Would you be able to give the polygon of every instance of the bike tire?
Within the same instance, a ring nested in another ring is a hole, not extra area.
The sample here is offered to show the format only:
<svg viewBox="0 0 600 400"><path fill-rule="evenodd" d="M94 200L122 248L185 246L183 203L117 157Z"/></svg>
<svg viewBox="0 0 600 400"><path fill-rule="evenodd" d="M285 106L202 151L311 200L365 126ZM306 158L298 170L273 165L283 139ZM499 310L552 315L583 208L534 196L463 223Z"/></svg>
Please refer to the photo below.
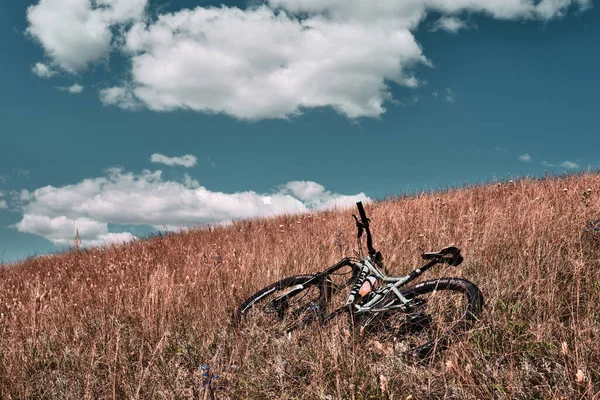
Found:
<svg viewBox="0 0 600 400"><path fill-rule="evenodd" d="M376 331L377 326L384 328L384 335L390 335L395 338L402 337L408 343L404 351L409 356L421 359L428 358L444 350L455 339L456 335L471 328L478 319L484 304L483 295L479 288L473 283L461 278L440 278L422 282L412 286L405 287L400 290L403 296L410 300L417 298L425 301L422 305L415 308L411 314L400 311L388 313L379 318L379 325L376 323L371 325L368 331ZM444 311L443 306L455 301L456 310L451 310L452 316L443 315ZM360 326L365 329L364 321ZM432 301L434 295L438 297Z"/></svg>
<svg viewBox="0 0 600 400"><path fill-rule="evenodd" d="M235 311L233 317L233 324L237 326L254 324L264 329L275 329L281 331L289 332L301 326L307 325L322 317L326 307L327 301L333 289L328 280L311 282L301 291L295 294L285 306L275 311L268 302L293 287L300 284L304 284L315 276L311 275L295 275L280 280L258 291L246 299ZM256 314L253 322L249 321L251 314Z"/></svg>

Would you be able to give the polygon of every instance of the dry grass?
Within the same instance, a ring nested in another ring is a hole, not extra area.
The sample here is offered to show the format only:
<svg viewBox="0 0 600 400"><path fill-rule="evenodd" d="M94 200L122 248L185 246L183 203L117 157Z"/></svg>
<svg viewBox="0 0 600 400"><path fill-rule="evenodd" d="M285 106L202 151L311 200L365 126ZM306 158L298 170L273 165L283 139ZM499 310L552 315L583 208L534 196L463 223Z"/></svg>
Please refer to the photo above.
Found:
<svg viewBox="0 0 600 400"><path fill-rule="evenodd" d="M385 201L367 206L377 248L384 254L389 271L399 276L420 264L418 256L421 250L436 250L452 243L461 248L466 261L458 269L439 267L424 277L461 276L478 284L487 300L482 319L473 331L430 365L409 365L402 362L389 343L361 346L336 326L302 331L291 340L264 336L256 330L235 331L230 325L230 316L237 304L256 290L284 276L319 271L353 250L355 230L350 210L241 222L211 230L195 230L102 249L76 250L68 254L36 258L0 269L0 399L201 398L201 364L208 364L220 377L217 399L309 399L440 398L467 399L600 398L600 233L585 232L587 225L600 217L600 174L584 175L487 185Z"/></svg>

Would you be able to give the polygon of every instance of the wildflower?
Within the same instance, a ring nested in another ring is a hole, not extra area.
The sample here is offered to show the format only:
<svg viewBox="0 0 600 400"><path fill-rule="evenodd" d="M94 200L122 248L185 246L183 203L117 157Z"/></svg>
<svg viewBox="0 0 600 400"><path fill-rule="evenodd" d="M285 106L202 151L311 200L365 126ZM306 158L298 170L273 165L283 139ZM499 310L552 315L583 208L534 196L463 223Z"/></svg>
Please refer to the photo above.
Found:
<svg viewBox="0 0 600 400"><path fill-rule="evenodd" d="M597 219L597 220L588 224L588 229L585 230L585 236L586 234L588 240L592 240L594 235L596 234L596 232L600 231L600 220Z"/></svg>
<svg viewBox="0 0 600 400"><path fill-rule="evenodd" d="M374 341L373 343L373 347L376 351L381 352L383 352L384 348L382 344L378 341Z"/></svg>
<svg viewBox="0 0 600 400"><path fill-rule="evenodd" d="M566 342L562 342L561 345L561 350L562 354L566 356L569 352L567 343Z"/></svg>
<svg viewBox="0 0 600 400"><path fill-rule="evenodd" d="M585 378L584 372L581 369L577 371L576 375L577 383L582 384L584 382Z"/></svg>
<svg viewBox="0 0 600 400"><path fill-rule="evenodd" d="M215 391L216 387L216 386L214 381L219 379L219 375L215 375L211 370L211 368L209 365L203 364L200 369L201 369L203 379L202 380L202 388L204 389L209 388Z"/></svg>
<svg viewBox="0 0 600 400"><path fill-rule="evenodd" d="M389 385L389 381L387 377L386 377L382 374L381 373L379 377L380 383L380 387L382 394L386 394L388 391Z"/></svg>

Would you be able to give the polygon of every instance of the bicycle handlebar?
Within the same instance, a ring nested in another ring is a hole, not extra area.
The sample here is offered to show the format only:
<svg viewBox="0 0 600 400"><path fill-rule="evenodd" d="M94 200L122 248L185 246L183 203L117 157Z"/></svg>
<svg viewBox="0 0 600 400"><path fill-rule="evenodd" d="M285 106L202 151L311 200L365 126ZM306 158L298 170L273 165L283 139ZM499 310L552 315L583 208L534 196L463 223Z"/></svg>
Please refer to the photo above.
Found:
<svg viewBox="0 0 600 400"><path fill-rule="evenodd" d="M367 245L368 251L371 256L375 255L376 251L372 245L372 239L369 227L369 220L366 215L363 205L360 200L357 205L361 219L360 224L357 219L357 226L359 230L358 238L362 235L362 229L364 228L366 232L367 236Z"/></svg>
<svg viewBox="0 0 600 400"><path fill-rule="evenodd" d="M361 201L357 202L357 204L359 212L360 218L361 216L362 224L366 227L364 228L368 228L369 222L368 217L367 219L366 214L363 205Z"/></svg>

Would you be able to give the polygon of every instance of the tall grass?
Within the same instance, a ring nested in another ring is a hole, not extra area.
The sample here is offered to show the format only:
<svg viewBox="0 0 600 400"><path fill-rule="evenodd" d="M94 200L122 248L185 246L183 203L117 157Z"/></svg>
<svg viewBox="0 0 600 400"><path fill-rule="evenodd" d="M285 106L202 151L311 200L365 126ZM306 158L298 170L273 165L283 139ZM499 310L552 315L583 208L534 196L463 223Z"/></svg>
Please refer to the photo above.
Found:
<svg viewBox="0 0 600 400"><path fill-rule="evenodd" d="M226 227L188 231L106 248L76 249L67 254L40 257L0 268L0 398L169 399L200 398L203 394L201 365L208 364L219 378L213 381L218 399L293 399L448 398L459 399L600 398L600 233L588 226L600 217L600 175L591 173L574 176L496 183L367 204L376 248L383 253L389 272L398 276L421 264L418 254L453 244L461 248L466 261L458 268L441 266L424 277L459 276L477 283L487 300L480 322L439 358L425 365L405 363L394 350L394 343L358 343L342 326L305 329L291 339L266 336L256 329L235 330L230 324L230 314L245 297L272 282L288 275L320 271L355 249L355 228L350 209L239 222Z"/></svg>

